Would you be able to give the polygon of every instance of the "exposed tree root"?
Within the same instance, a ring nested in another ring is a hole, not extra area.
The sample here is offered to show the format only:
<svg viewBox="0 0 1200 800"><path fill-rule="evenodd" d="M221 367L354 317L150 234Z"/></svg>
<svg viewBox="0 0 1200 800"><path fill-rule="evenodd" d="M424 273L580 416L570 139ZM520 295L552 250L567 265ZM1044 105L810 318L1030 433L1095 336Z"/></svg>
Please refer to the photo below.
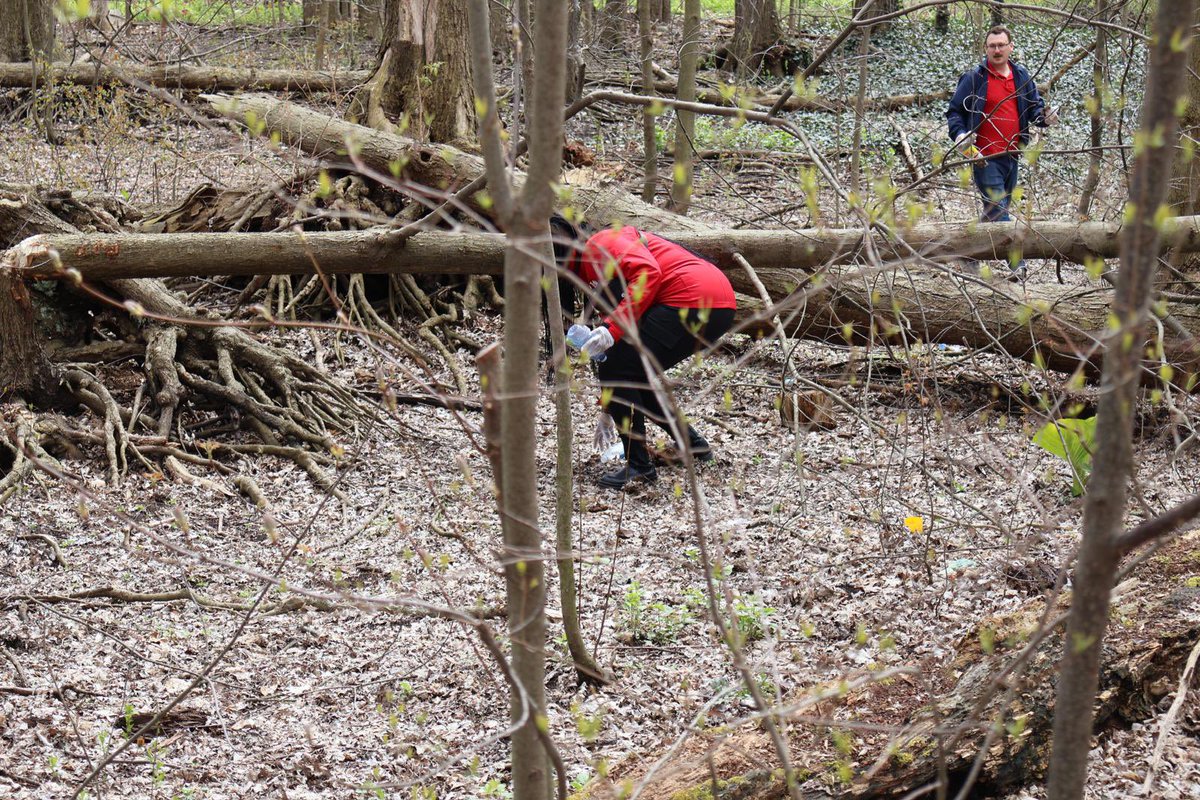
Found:
<svg viewBox="0 0 1200 800"><path fill-rule="evenodd" d="M42 447L31 416L27 411L18 410L7 436L0 437L0 443L12 456L13 462L7 473L0 478L0 506L20 489L24 482L34 471L36 464L40 462L51 465L58 470L62 469L61 464Z"/></svg>
<svg viewBox="0 0 1200 800"><path fill-rule="evenodd" d="M200 466L225 474L233 471L214 459L214 454L238 455L265 454L288 458L305 470L319 486L346 501L326 469L344 449L336 437L356 434L363 420L374 414L349 388L333 380L323 370L283 350L265 345L245 330L222 323L217 315L200 312L156 280L117 280L108 284L129 312L114 311L115 305L93 307L93 315L79 314L103 336L120 337L81 345L66 340L47 351L64 388L101 421L92 432L80 432L61 420L47 421L38 427L23 414L16 418L5 443L12 454L11 465L0 477L0 503L13 494L41 461L60 474L62 469L40 444L43 438L103 447L109 481L116 484L135 462L155 473L157 458L180 480L209 484L214 491L232 492L218 483L190 473L186 465ZM75 222L106 233L120 231L132 213L119 204L97 204L81 196L61 193L42 199L29 194L8 196L8 202L23 209L24 228L17 230L0 223L0 242L38 232L72 232ZM195 443L195 413L215 408L214 420L226 432L245 427L258 434L263 444L232 447ZM130 398L107 384L113 361L141 357L146 378ZM229 210L241 221L262 211L264 200L261 194Z"/></svg>
<svg viewBox="0 0 1200 800"><path fill-rule="evenodd" d="M70 567L63 555L57 541L52 537L47 534L39 533L18 534L18 538L33 541L42 541L50 548L54 561L60 566L66 569Z"/></svg>

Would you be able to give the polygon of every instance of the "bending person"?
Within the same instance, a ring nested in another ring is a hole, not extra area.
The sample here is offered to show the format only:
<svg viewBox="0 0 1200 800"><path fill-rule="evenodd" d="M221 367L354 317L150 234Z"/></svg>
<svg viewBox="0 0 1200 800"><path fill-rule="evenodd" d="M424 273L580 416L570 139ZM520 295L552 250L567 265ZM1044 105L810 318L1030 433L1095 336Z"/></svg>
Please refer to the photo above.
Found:
<svg viewBox="0 0 1200 800"><path fill-rule="evenodd" d="M580 348L593 358L606 356L597 366L606 406L616 424L626 451L625 465L599 478L600 485L619 489L632 480L654 480L658 476L646 446L645 422L647 417L669 432L668 417L648 379L642 355L625 332L636 330L636 338L655 369L662 373L715 342L732 327L736 305L735 295L727 278L716 266L671 240L630 227L602 230L583 240L583 232L558 216L551 220L556 262L594 288L611 311ZM694 427L679 420L694 458L710 462L714 456L708 443Z"/></svg>

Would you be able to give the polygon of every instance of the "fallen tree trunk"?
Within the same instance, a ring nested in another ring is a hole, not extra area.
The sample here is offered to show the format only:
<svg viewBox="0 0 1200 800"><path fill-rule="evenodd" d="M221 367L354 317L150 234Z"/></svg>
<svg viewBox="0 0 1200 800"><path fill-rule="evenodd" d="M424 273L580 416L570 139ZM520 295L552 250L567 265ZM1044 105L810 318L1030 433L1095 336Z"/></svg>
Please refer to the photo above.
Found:
<svg viewBox="0 0 1200 800"><path fill-rule="evenodd" d="M370 76L366 70L353 70L336 73L315 70L238 68L176 65L148 66L125 64L115 67L102 63L37 65L30 63L0 63L0 87L15 88L32 86L35 78L40 86L48 81L81 85L140 84L166 88L213 91L245 91L249 90L327 92L350 89L363 83Z"/></svg>
<svg viewBox="0 0 1200 800"><path fill-rule="evenodd" d="M1100 335L1106 324L1111 293L1106 285L1067 289L1054 284L1011 285L970 281L901 261L912 248L932 256L966 252L982 257L1005 258L1009 241L1022 233L1012 222L988 225L918 226L906 232L903 244L876 237L875 251L898 260L879 270L835 266L860 256L863 232L846 230L790 232L767 231L671 232L672 238L706 256L726 270L739 292L755 291L733 257L737 252L754 264L772 299L806 307L788 326L795 334L824 340L865 342L883 336L895 341L918 341L1000 348L1013 356L1066 372L1098 365ZM505 239L500 234L423 232L403 241L383 229L333 233L122 235L82 234L31 237L4 254L2 264L27 279L62 277L69 269L91 283L122 277L210 275L307 274L316 269L330 273L501 274ZM1115 254L1117 226L1100 223L1040 223L1026 242L1025 256L1050 256L1061 250L1081 259ZM1163 332L1163 353L1181 381L1200 370L1200 306L1182 303L1168 307L1186 333ZM1171 219L1166 237L1180 248L1200 250L1200 216Z"/></svg>
<svg viewBox="0 0 1200 800"><path fill-rule="evenodd" d="M993 796L1040 778L1048 761L1057 662L1063 641L1059 627L1022 654L1022 647L1069 606L1069 594L1048 612L1041 597L1015 612L984 621L973 634L960 642L947 679L936 673L915 679L912 671L896 670L889 676L799 693L779 714L791 722L791 761L799 776L798 796L804 800L862 800L908 796L934 796L942 769L950 781L944 790L956 793L978 759L978 778L969 796ZM1104 644L1104 663L1096 717L1097 729L1146 720L1156 714L1156 702L1175 688L1183 664L1200 636L1200 592L1187 582L1200 565L1196 549L1200 536L1194 533L1175 540L1114 591L1113 612L1121 620ZM628 775L619 772L587 794L591 798L627 796L633 788L646 800L699 797L751 800L788 797L773 748L765 732L719 726L714 733L697 731L651 769Z"/></svg>
<svg viewBox="0 0 1200 800"><path fill-rule="evenodd" d="M31 237L12 250L8 265L32 280L57 276L61 269L76 269L84 279L97 281L117 277L172 277L190 275L310 274L316 268L329 273L501 274L504 244L502 234L426 231L402 240L394 229L375 228L362 231L334 232L127 234L74 234ZM1026 258L1055 258L1078 263L1116 256L1120 223L1043 221L1032 223L974 223L917 225L889 237L873 231L870 244L882 259L910 264L919 257L932 262L961 257L1008 260L1014 251ZM830 265L858 263L864 256L865 233L860 229L734 230L705 228L701 230L658 230L701 254L735 276L740 269L732 254L739 253L759 270L793 270L792 289L809 273ZM1182 252L1200 251L1200 216L1170 218L1163 224L1166 244ZM777 276L772 294L777 299L790 293L783 276ZM57 262L37 257L36 251L48 248L57 252Z"/></svg>
<svg viewBox="0 0 1200 800"><path fill-rule="evenodd" d="M891 329L912 339L998 347L1024 359L1041 359L1052 368L1067 371L1100 363L1096 335L1106 323L1109 292L1106 287L1058 296L1048 287L1029 287L1029 303L1010 287L984 289L973 283L946 282L909 270L882 274L853 283L825 276L829 300L797 323L800 334L844 341L847 329L852 339ZM337 120L269 96L205 97L218 112L244 123L248 114L263 124L252 126L262 136L279 135L282 140L319 158L348 163L348 142L358 164L386 175L395 164L401 177L448 194L482 175L482 159L447 146L427 147L408 139ZM729 271L728 247L741 232L717 229L693 218L682 217L638 200L618 186L577 185L568 173L565 177L577 207L597 225L618 221L669 234L704 251L703 236L716 247L707 253ZM957 228L964 238L955 242L959 255L1006 257L1011 244L1019 241L1027 257L1040 253L1082 261L1092 256L1115 252L1116 231L1071 223L1040 223L1037 230L1065 232L1052 252L1041 250L1045 240L1013 225L968 223ZM795 234L786 256L771 263L768 248L746 247L745 256L757 269L776 264L827 263L859 248L861 232L836 235L821 248L815 235ZM1192 306L1176 303L1169 312L1181 322L1182 334L1168 326L1163 345L1166 358L1176 364L1176 377L1198 372L1196 334L1200 329ZM809 280L803 272L768 272L761 276L776 299ZM1191 218L1177 218L1165 240L1184 250L1199 240ZM440 272L453 271L455 263L488 272L483 252L445 259ZM382 251L369 243L356 259L358 272L380 263ZM757 297L757 293L739 269L729 273L738 291ZM915 250L945 242L946 229L941 229ZM896 296L872 294L886 284ZM408 247L415 258L420 240L410 240ZM819 251L820 260L803 261ZM924 303L930 308L913 314ZM354 236L378 236L367 231Z"/></svg>

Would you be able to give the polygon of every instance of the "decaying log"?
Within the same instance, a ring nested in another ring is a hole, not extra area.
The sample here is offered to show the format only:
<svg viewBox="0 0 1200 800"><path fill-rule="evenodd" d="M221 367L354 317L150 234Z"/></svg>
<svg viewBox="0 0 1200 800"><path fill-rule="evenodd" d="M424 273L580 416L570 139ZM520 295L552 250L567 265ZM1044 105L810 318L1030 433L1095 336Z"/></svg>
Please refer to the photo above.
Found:
<svg viewBox="0 0 1200 800"><path fill-rule="evenodd" d="M406 137L377 130L320 114L296 104L265 95L242 94L234 97L223 95L202 95L215 112L244 123L253 119L252 129L268 136L277 132L284 144L301 149L317 158L336 163L359 163L383 175L396 174L416 185L410 188L417 192L422 186L431 197L454 191L483 173L483 158L445 145L422 143Z"/></svg>
<svg viewBox="0 0 1200 800"><path fill-rule="evenodd" d="M817 687L782 704L792 727L791 756L800 782L799 795L806 800L889 798L905 795L933 797L943 759L952 797L978 759L978 779L971 796L992 796L1039 778L1047 764L1057 662L1063 645L1061 626L1040 640L1035 634L1069 607L1069 593L1048 611L1041 597L1013 613L985 621L960 643L947 675L925 675L920 681L900 670L860 688ZM1200 589L1192 585L1200 564L1200 534L1192 533L1168 544L1115 590L1096 715L1097 729L1143 721L1156 713L1156 702L1173 689L1186 659L1200 636ZM654 800L688 797L759 799L788 797L767 735L748 724L740 729L697 733L651 771L615 775L588 795L594 799L628 795L630 787L643 789L638 797Z"/></svg>
<svg viewBox="0 0 1200 800"><path fill-rule="evenodd" d="M82 64L54 64L37 66L36 78L40 86L48 81L81 85L142 84L165 88L214 91L292 91L325 92L350 89L364 82L370 74L364 70L351 70L340 72L292 69L246 69L223 67L168 65L150 67L125 63L117 67L100 63ZM0 63L0 87L15 88L32 86L35 65L27 63Z"/></svg>
<svg viewBox="0 0 1200 800"><path fill-rule="evenodd" d="M425 232L401 240L392 229L375 228L362 231L332 232L128 234L81 234L41 235L27 239L6 253L6 265L30 279L58 277L61 269L76 269L84 280L101 281L119 277L175 277L189 275L310 274L315 266L326 273L501 274L505 239L499 234L468 232ZM961 257L1007 260L1016 251L1026 258L1056 258L1077 263L1116 256L1121 223L1041 221L1032 223L975 223L917 225L889 236L873 232L872 248L890 263L936 262ZM776 276L772 297L787 295L785 277L794 285L822 266L857 263L865 255L862 229L730 230L701 226L700 230L651 228L706 256L732 276L739 268L732 255L738 252L758 270L793 271L791 275ZM1200 216L1170 218L1164 225L1165 244L1183 252L1200 251ZM636 217L630 223L646 228ZM57 262L46 255L55 250Z"/></svg>
<svg viewBox="0 0 1200 800"><path fill-rule="evenodd" d="M891 333L894 338L1001 348L1018 357L1067 372L1098 364L1098 334L1106 325L1109 291L1104 285L1071 291L1038 284L1022 287L960 280L913 267L885 269L865 275L829 268L821 276L820 298L809 298L807 314L791 323L797 334L845 342L845 334L857 341L870 334ZM421 233L400 247L388 247L388 232L363 231L346 233L258 235L226 239L218 249L197 239L180 239L179 259L170 257L168 241L153 237L63 239L54 245L66 266L75 266L91 280L117 265L153 264L158 274L310 272L314 262L327 271L499 272L503 245L485 234L456 234L452 240ZM727 270L738 291L755 293L731 258L737 249L758 271L775 301L812 282L807 273L770 267L802 267L851 260L861 251L862 231L749 232L725 230L645 204L616 185L597 186L574 183L567 175L575 203L596 225L618 220L667 234L710 257ZM282 140L320 158L346 163L348 147L357 163L386 175L395 164L404 178L445 193L466 185L482 173L482 159L447 146L428 147L398 136L339 121L275 98L251 95L236 98L208 96L214 107L238 121L253 115L259 135L279 134ZM904 243L875 241L883 257L950 254L1005 259L1014 243L1029 257L1057 257L1079 261L1115 254L1117 228L1098 223L1039 222L1032 225L966 223L956 226L917 226L903 233ZM1200 370L1200 352L1195 341L1200 325L1194 305L1172 304L1168 310L1181 327L1165 326L1163 352L1181 381ZM1181 249L1200 248L1200 230L1194 217L1171 219L1164 240ZM26 246L22 256L8 255L7 260L45 270L45 260L22 261L32 248Z"/></svg>
<svg viewBox="0 0 1200 800"><path fill-rule="evenodd" d="M921 341L1001 349L1019 358L1070 373L1082 365L1090 371L1099 363L1100 341L1107 319L1111 289L1100 283L1080 289L1048 284L1021 285L970 280L933 269L896 262L877 270L832 266L861 254L862 232L845 230L788 232L709 230L668 234L725 268L738 291L753 292L732 254L739 253L753 264L773 300L805 299L805 312L788 323L789 334L841 342L885 336L894 341ZM500 234L424 232L398 243L393 232L372 230L339 233L66 235L33 237L7 252L0 263L30 279L62 276L60 269L75 270L88 282L108 281L120 276L307 274L316 267L327 273L494 274L502 272L504 241ZM1024 230L1014 223L917 226L904 233L904 245L878 237L874 248L886 257L903 258L911 249L933 257L957 253L1005 259L1010 242L1026 235L1024 255L1035 258L1067 253L1077 258L1108 256L1115 252L1118 225L1045 222ZM1182 303L1168 306L1181 331L1167 326L1162 333L1163 352L1181 382L1200 370L1200 306ZM1181 249L1200 249L1200 217L1180 217L1168 222L1168 238Z"/></svg>

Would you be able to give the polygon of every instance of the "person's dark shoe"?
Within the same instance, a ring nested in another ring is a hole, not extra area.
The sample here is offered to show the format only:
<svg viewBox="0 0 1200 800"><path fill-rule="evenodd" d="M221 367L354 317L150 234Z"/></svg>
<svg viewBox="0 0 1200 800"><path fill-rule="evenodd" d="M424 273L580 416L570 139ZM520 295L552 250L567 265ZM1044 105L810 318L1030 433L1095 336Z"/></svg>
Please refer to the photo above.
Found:
<svg viewBox="0 0 1200 800"><path fill-rule="evenodd" d="M640 439L630 439L626 434L620 434L621 441L625 448L626 459L620 467L601 476L598 481L599 485L604 488L621 489L631 482L640 480L651 482L657 480L657 472L652 462L644 441Z"/></svg>
<svg viewBox="0 0 1200 800"><path fill-rule="evenodd" d="M619 489L623 488L632 481L643 480L650 483L657 479L657 469L651 464L640 465L627 463L617 469L601 476L598 480L599 485L606 488Z"/></svg>
<svg viewBox="0 0 1200 800"><path fill-rule="evenodd" d="M693 427L689 426L687 431L688 435L688 446L692 453L694 459L699 462L709 462L713 461L715 457L710 445L704 437Z"/></svg>
<svg viewBox="0 0 1200 800"><path fill-rule="evenodd" d="M1024 284L1027 279L1027 269L1024 261L1020 261L1016 266L1011 268L1008 278L1011 282L1018 282Z"/></svg>

